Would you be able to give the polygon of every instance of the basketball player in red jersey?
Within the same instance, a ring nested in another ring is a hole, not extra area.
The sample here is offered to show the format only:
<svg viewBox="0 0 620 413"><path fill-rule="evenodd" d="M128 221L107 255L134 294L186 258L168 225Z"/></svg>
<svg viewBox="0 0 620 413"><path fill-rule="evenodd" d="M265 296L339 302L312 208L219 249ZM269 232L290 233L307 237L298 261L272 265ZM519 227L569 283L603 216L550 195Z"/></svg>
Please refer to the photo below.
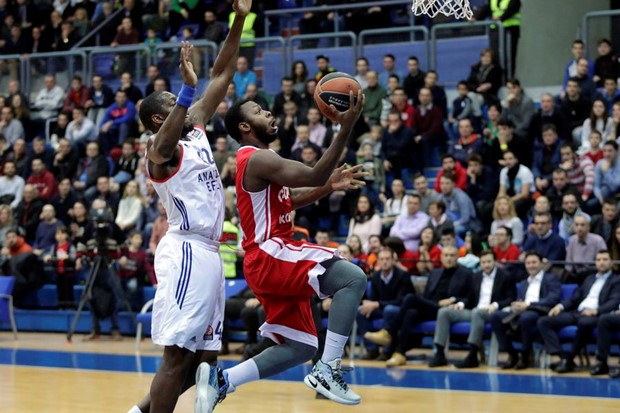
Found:
<svg viewBox="0 0 620 413"><path fill-rule="evenodd" d="M278 345L269 348L253 358L222 372L218 389L211 389L210 400L220 400L240 385L276 374L312 358L318 345L310 304L310 296L333 297L330 311L324 352L312 371L304 380L307 386L334 401L345 404L358 404L361 399L342 379L341 356L367 284L367 278L361 269L348 261L340 259L335 250L292 239L291 211L319 200L334 190L361 184L357 179L364 175L358 167L334 169L348 141L355 123L362 112L364 97L360 90L355 98L351 92L349 109L342 113L331 107L341 125L340 132L315 166L311 168L299 162L284 159L267 148L276 138L278 132L273 115L248 99L232 105L224 120L229 134L242 145L237 154L236 194L241 224L244 234L243 247L246 252L244 263L244 273L249 286L255 292L265 311L267 321L261 327L261 334L274 340Z"/></svg>

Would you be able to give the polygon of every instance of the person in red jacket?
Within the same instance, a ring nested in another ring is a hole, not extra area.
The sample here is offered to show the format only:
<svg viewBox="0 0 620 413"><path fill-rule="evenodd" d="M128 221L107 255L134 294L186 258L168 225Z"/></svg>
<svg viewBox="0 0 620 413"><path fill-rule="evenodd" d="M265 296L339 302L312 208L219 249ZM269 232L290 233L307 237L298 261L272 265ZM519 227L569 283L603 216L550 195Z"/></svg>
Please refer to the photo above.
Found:
<svg viewBox="0 0 620 413"><path fill-rule="evenodd" d="M440 186L440 180L441 176L448 172L452 173L455 179L456 187L460 189L465 191L467 188L467 170L458 162L456 160L454 156L450 154L446 154L442 156L442 168L438 172L436 177L435 182L434 188L437 193L441 193Z"/></svg>
<svg viewBox="0 0 620 413"><path fill-rule="evenodd" d="M416 153L418 162L417 165L421 168L427 166L432 156L432 149L435 147L445 145L446 137L443 122L443 116L442 109L438 106L434 104L431 90L425 87L419 90L419 103L415 109L414 118L415 131L416 135L414 139L417 147Z"/></svg>
<svg viewBox="0 0 620 413"><path fill-rule="evenodd" d="M496 230L493 251L496 256L497 263L504 263L518 260L521 252L520 248L518 246L511 243L513 234L511 229L505 226L501 226Z"/></svg>
<svg viewBox="0 0 620 413"><path fill-rule="evenodd" d="M76 107L84 107L86 103L90 98L89 90L87 86L83 84L82 78L78 75L74 75L71 81L71 85L67 93L63 106L63 112L71 113Z"/></svg>
<svg viewBox="0 0 620 413"><path fill-rule="evenodd" d="M28 177L27 183L32 185L37 189L40 199L46 202L55 196L57 191L57 184L54 176L46 167L42 160L38 158L32 159L32 174Z"/></svg>

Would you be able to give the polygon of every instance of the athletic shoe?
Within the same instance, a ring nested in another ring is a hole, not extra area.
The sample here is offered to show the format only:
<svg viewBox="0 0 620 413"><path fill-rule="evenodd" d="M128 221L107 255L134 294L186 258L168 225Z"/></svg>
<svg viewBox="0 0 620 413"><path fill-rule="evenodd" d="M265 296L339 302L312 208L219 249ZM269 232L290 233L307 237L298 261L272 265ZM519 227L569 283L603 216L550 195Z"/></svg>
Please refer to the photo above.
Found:
<svg viewBox="0 0 620 413"><path fill-rule="evenodd" d="M224 400L229 389L229 384L226 373L220 368L212 366L204 362L199 365L196 374L196 390L195 413L212 413L216 405Z"/></svg>
<svg viewBox="0 0 620 413"><path fill-rule="evenodd" d="M351 405L355 405L360 403L361 397L350 389L342 377L341 359L336 359L326 364L320 360L314 366L312 372L305 377L304 382L309 388L316 391L331 400L342 404Z"/></svg>

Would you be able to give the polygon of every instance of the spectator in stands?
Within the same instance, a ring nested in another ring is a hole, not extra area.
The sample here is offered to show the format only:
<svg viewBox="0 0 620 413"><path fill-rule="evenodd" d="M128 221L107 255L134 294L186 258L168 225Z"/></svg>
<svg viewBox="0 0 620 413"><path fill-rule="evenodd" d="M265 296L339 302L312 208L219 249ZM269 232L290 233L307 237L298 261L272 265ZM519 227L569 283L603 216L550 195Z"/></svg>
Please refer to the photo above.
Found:
<svg viewBox="0 0 620 413"><path fill-rule="evenodd" d="M604 38L597 41L597 49L598 55L594 63L593 81L597 84L598 87L603 87L605 79L617 79L620 74L620 65L618 61L618 56L614 53L612 42L608 39Z"/></svg>
<svg viewBox="0 0 620 413"><path fill-rule="evenodd" d="M245 56L239 56L237 59L237 70L234 75L233 80L234 85L235 83L237 98L242 99L246 92L248 85L252 84L256 85L258 81L256 74L253 70L251 70L249 65L248 60Z"/></svg>
<svg viewBox="0 0 620 413"><path fill-rule="evenodd" d="M24 136L28 137L32 136L32 132L30 130L30 110L26 103L23 99L21 95L15 95L10 101L10 106L13 110L14 115L16 120L20 121L24 129Z"/></svg>
<svg viewBox="0 0 620 413"><path fill-rule="evenodd" d="M605 101L609 116L613 115L612 114L612 108L613 104L620 100L620 90L617 89L617 78L605 78L604 81L604 87L598 89L598 92L596 96L597 99L601 99Z"/></svg>
<svg viewBox="0 0 620 413"><path fill-rule="evenodd" d="M274 117L278 117L284 114L284 104L289 101L293 101L298 107L301 102L301 98L300 94L295 91L294 86L294 82L293 78L289 77L283 77L281 80L281 91L276 94L274 98L272 109L272 114Z"/></svg>
<svg viewBox="0 0 620 413"><path fill-rule="evenodd" d="M427 227L422 232L420 238L420 243L418 251L418 260L415 265L418 274L426 276L435 268L440 268L442 264L440 259L441 255L441 250L437 244L435 232L432 227Z"/></svg>
<svg viewBox="0 0 620 413"><path fill-rule="evenodd" d="M446 206L444 202L440 200L430 202L428 212L429 216L428 227L434 230L436 240L439 239L443 233L444 229L448 228L454 232L454 225L453 221L446 213Z"/></svg>
<svg viewBox="0 0 620 413"><path fill-rule="evenodd" d="M201 23L200 30L202 34L202 38L209 40L219 45L223 41L225 37L225 30L221 23L217 19L217 17L214 11L209 9L204 12L204 19Z"/></svg>
<svg viewBox="0 0 620 413"><path fill-rule="evenodd" d="M99 143L95 142L90 142L86 147L86 157L81 159L78 168L76 176L78 178L74 182L74 188L79 191L84 191L96 185L98 177L107 177L109 174L110 166L105 156L100 153Z"/></svg>
<svg viewBox="0 0 620 413"><path fill-rule="evenodd" d="M40 268L37 261L37 257L32 253L32 248L27 242L19 229L9 229L6 234L6 238L0 253L1 270L3 274L10 275L15 277L15 285L12 293L15 306L21 307L21 301L24 294L29 290L37 288L39 284Z"/></svg>
<svg viewBox="0 0 620 413"><path fill-rule="evenodd" d="M507 69L507 76L512 77L516 71L517 52L517 48L520 36L521 16L520 10L521 8L521 0L511 0L502 2L489 1L479 8L475 16L475 20L482 20L490 17L493 20L502 22L504 29L504 38L500 40L499 35L499 31L495 25L490 26L490 47L495 55L499 57L499 44L503 41L505 45L510 45L510 50L507 51L503 62L498 62ZM511 70L508 72L508 62L511 62Z"/></svg>
<svg viewBox="0 0 620 413"><path fill-rule="evenodd" d="M547 196L542 195L537 197L532 208L530 210L528 214L526 223L527 231L526 238L536 233L535 229L534 220L536 214L541 213L551 213L551 205ZM552 214L553 222L553 232L557 232L557 228L556 225L557 221ZM560 199L560 211L561 209L561 196Z"/></svg>
<svg viewBox="0 0 620 413"><path fill-rule="evenodd" d="M470 120L472 126L476 131L480 131L481 117L481 107L478 100L473 100L469 95L469 91L467 83L464 81L460 81L457 86L457 96L452 103L452 111L448 117L448 121L450 125L448 129L449 135L451 140L456 140L455 131L458 131L459 124L460 120L465 119Z"/></svg>
<svg viewBox="0 0 620 413"><path fill-rule="evenodd" d="M613 141L606 141L603 146L603 150L604 158L597 163L595 169L594 194L602 206L604 199L615 196L620 190L620 163L618 160L618 142L611 140Z"/></svg>
<svg viewBox="0 0 620 413"><path fill-rule="evenodd" d="M587 98L582 95L579 80L576 78L570 78L566 86L566 92L559 102L559 108L560 110L568 121L568 128L572 135L572 140L575 144L580 145L582 140L582 130L584 121L587 119L591 111L592 107L591 99Z"/></svg>
<svg viewBox="0 0 620 413"><path fill-rule="evenodd" d="M394 179L402 179L406 187L411 181L410 176L415 165L414 160L414 139L412 129L403 124L400 112L392 109L388 115L388 126L383 132L381 140L381 156L384 160L383 165L386 177L386 188L391 187L391 184Z"/></svg>
<svg viewBox="0 0 620 413"><path fill-rule="evenodd" d="M546 125L551 124L555 126L558 135L560 139L568 142L572 142L571 131L568 130L568 120L563 112L557 108L556 108L553 96L549 93L544 93L540 99L540 107L532 117L529 129L528 139L531 144L542 141L543 130Z"/></svg>
<svg viewBox="0 0 620 413"><path fill-rule="evenodd" d="M349 246L351 252L351 256L355 259L358 265L362 264L367 266L367 256L366 251L363 247L362 241L359 235L354 234L347 238L348 242L345 244Z"/></svg>
<svg viewBox="0 0 620 413"><path fill-rule="evenodd" d="M614 139L615 137L616 141L618 141L618 137L620 137L620 101L617 101L612 105L611 110L611 115L613 124L611 137L609 138Z"/></svg>
<svg viewBox="0 0 620 413"><path fill-rule="evenodd" d="M505 263L519 260L519 258L521 251L519 247L511 242L513 236L512 231L509 227L501 226L496 229L493 235L490 235L488 239L493 240L493 250L498 263Z"/></svg>
<svg viewBox="0 0 620 413"><path fill-rule="evenodd" d="M570 78L578 76L579 70L579 60L583 58L586 64L586 75L590 77L594 76L594 66L592 62L585 57L585 45L583 41L579 39L573 41L572 45L571 52L573 56L571 60L566 64L564 79L563 83L563 87L566 91L567 84Z"/></svg>
<svg viewBox="0 0 620 413"><path fill-rule="evenodd" d="M421 204L421 197L415 193L408 196L407 203L407 210L406 214L397 216L394 224L390 230L390 236L400 238L404 243L406 249L410 251L417 251L420 240L421 231L429 224L429 216L424 212L420 210Z"/></svg>
<svg viewBox="0 0 620 413"><path fill-rule="evenodd" d="M369 62L365 57L361 57L356 60L356 67L355 78L361 86L362 90L367 88L368 84L367 79L367 74L369 70Z"/></svg>
<svg viewBox="0 0 620 413"><path fill-rule="evenodd" d="M139 191L137 183L134 181L129 181L125 187L123 194L118 205L118 211L115 221L119 228L126 233L138 229L138 225L143 211L142 197Z"/></svg>
<svg viewBox="0 0 620 413"><path fill-rule="evenodd" d="M442 166L437 173L435 180L434 190L439 193L441 192L440 185L440 178L445 174L450 173L454 178L456 183L456 187L460 189L465 190L467 186L467 172L465 168L460 163L456 161L455 157L451 154L444 154L441 159L441 164Z"/></svg>
<svg viewBox="0 0 620 413"><path fill-rule="evenodd" d="M562 197L562 217L560 220L558 227L558 234L567 244L570 237L575 233L573 224L576 217L579 216L585 216L589 223L590 219L590 216L583 212L580 207L579 204L578 196L569 192Z"/></svg>
<svg viewBox="0 0 620 413"><path fill-rule="evenodd" d="M525 265L528 278L520 282L517 288L517 300L510 303L510 311L498 311L492 314L490 320L494 332L499 342L500 350L508 352L509 360L503 365L501 369L513 369L521 370L529 367L536 324L539 318L545 315L550 308L559 302L561 293L561 283L558 277L544 271L543 253L535 251L526 251L525 256ZM522 350L519 355L512 345L512 341L507 334L508 328L515 332L517 327L521 333Z"/></svg>
<svg viewBox="0 0 620 413"><path fill-rule="evenodd" d="M97 140L97 127L91 119L85 116L85 112L84 108L80 106L76 106L72 111L73 119L67 126L65 135L68 141L73 145L84 150L87 143Z"/></svg>
<svg viewBox="0 0 620 413"><path fill-rule="evenodd" d="M589 118L585 119L582 128L579 152L587 152L590 148L589 137L592 130L596 130L601 133L603 141L615 138L615 134L613 122L613 118L608 115L608 113L605 101L601 99L595 99L592 104L592 107Z"/></svg>
<svg viewBox="0 0 620 413"><path fill-rule="evenodd" d="M227 102L225 101L220 102L214 114L207 125L207 129L206 130L209 135L212 134L216 137L224 136L225 138L228 134L224 122L224 117L229 107Z"/></svg>
<svg viewBox="0 0 620 413"><path fill-rule="evenodd" d="M37 191L41 200L47 202L56 194L57 186L56 180L54 176L46 167L42 160L38 158L32 159L32 174L28 177L27 183L33 186Z"/></svg>
<svg viewBox="0 0 620 413"><path fill-rule="evenodd" d="M381 115L383 104L382 102L388 92L378 83L378 76L377 72L372 70L367 73L367 80L368 84L367 88L363 89L363 92L365 96L363 114L366 123L371 126L379 123Z"/></svg>
<svg viewBox="0 0 620 413"><path fill-rule="evenodd" d="M579 215L574 217L573 225L574 233L568 240L566 260L569 264L566 265L566 271L571 275L570 279L575 281L580 284L582 283L587 274L591 273L593 269L592 265L582 264L577 264L581 262L588 263L596 260L597 252L607 249L607 245L604 239L599 235L590 232L590 219L584 215Z"/></svg>
<svg viewBox="0 0 620 413"><path fill-rule="evenodd" d="M131 17L124 17L121 22L121 24L115 36L110 45L112 47L127 45L133 45L139 43L140 39L140 33L134 26ZM114 68L116 73L123 73L127 71L132 71L135 65L133 60L134 56L129 54L120 53L115 56L115 64Z"/></svg>
<svg viewBox="0 0 620 413"><path fill-rule="evenodd" d="M154 254L156 250L157 246L167 231L168 227L167 215L160 199L157 203L159 215L155 220L152 227L151 234L149 241L148 247L148 251L150 254Z"/></svg>
<svg viewBox="0 0 620 413"><path fill-rule="evenodd" d="M301 153L304 147L308 145L312 146L318 154L321 154L322 152L321 148L314 143L310 141L310 133L308 125L298 125L296 132L296 138L294 143L291 149L291 159L301 161Z"/></svg>
<svg viewBox="0 0 620 413"><path fill-rule="evenodd" d="M142 93L138 87L135 84L134 86L131 72L126 71L121 74L120 80L120 84L118 91L124 91L127 97L133 104L137 104L143 97Z"/></svg>
<svg viewBox="0 0 620 413"><path fill-rule="evenodd" d="M75 307L73 286L76 284L76 271L81 270L81 260L77 260L76 253L76 249L69 237L69 232L65 226L61 226L55 229L54 237L55 241L53 245L44 252L43 262L53 265L57 288L58 305L60 309L71 309Z"/></svg>
<svg viewBox="0 0 620 413"><path fill-rule="evenodd" d="M51 122L52 128L50 134L50 142L57 142L61 139L66 137L66 132L69 122L69 115L61 111L58 115L56 122Z"/></svg>
<svg viewBox="0 0 620 413"><path fill-rule="evenodd" d="M56 212L52 204L47 204L43 206L40 217L40 221L37 227L36 232L35 239L32 245L34 254L40 256L54 245L55 241L55 233L57 229L64 226L62 222L56 218Z"/></svg>
<svg viewBox="0 0 620 413"><path fill-rule="evenodd" d="M419 60L416 56L410 56L407 61L407 68L408 72L402 81L403 87L407 96L410 101L414 101L418 97L420 89L424 86L424 80L426 73L421 70L420 71Z"/></svg>
<svg viewBox="0 0 620 413"><path fill-rule="evenodd" d="M517 246L521 245L524 239L523 223L516 213L514 205L510 197L503 195L505 196L498 196L495 200L493 212L493 216L494 220L491 225L491 234L496 234L497 230L502 227L510 228L512 235L511 243Z"/></svg>
<svg viewBox="0 0 620 413"><path fill-rule="evenodd" d="M561 161L560 146L564 143L559 138L554 124L548 124L543 127L542 142L535 143L533 156L532 171L535 181L535 189L542 194L550 185L553 170L557 169Z"/></svg>
<svg viewBox="0 0 620 413"><path fill-rule="evenodd" d="M321 78L328 74L336 71L336 69L330 66L330 61L328 56L322 55L318 55L316 58L316 62L317 72L315 76L315 79L317 82L321 80Z"/></svg>
<svg viewBox="0 0 620 413"><path fill-rule="evenodd" d="M438 85L438 74L435 70L430 70L426 72L424 79L424 86L420 90L418 94L414 99L414 104L417 106L422 106L426 105L422 103L420 97L420 93L424 87L431 91L432 101L433 105L439 108L443 118L447 118L448 116L447 97L443 86Z"/></svg>
<svg viewBox="0 0 620 413"><path fill-rule="evenodd" d="M61 24L60 29L60 33L56 40L52 45L53 49L58 52L69 51L79 40L79 36L77 32L74 27L73 22L69 20L64 20ZM66 64L63 59L59 59L55 61L56 66L55 70L62 71L66 70Z"/></svg>
<svg viewBox="0 0 620 413"><path fill-rule="evenodd" d="M391 187L391 192L392 196L388 199L384 192L378 196L383 205L383 216L382 220L383 226L387 229L391 228L398 216L407 215L408 207L408 200L409 196L405 192L405 187L403 181L400 179L393 179Z"/></svg>
<svg viewBox="0 0 620 413"><path fill-rule="evenodd" d="M312 107L308 109L306 117L309 134L309 140L321 149L320 155L323 149L328 147L330 145L333 135L331 128L328 129L322 122L322 115L318 108Z"/></svg>
<svg viewBox="0 0 620 413"><path fill-rule="evenodd" d="M116 93L115 102L106 111L101 122L99 140L101 147L104 153L108 153L110 149L118 145L127 139L130 133L135 129L136 117L136 108L133 102L129 100L125 91L119 89Z"/></svg>
<svg viewBox="0 0 620 413"><path fill-rule="evenodd" d="M383 66L384 70L379 73L379 83L383 88L388 89L388 80L390 76L394 74L398 76L399 79L403 79L403 73L396 68L396 57L392 54L388 53L383 56Z"/></svg>
<svg viewBox="0 0 620 413"><path fill-rule="evenodd" d="M604 156L601 145L602 140L602 136L600 132L596 130L592 130L590 134L589 140L590 146L590 150L587 152L582 154L582 156L590 158L595 166Z"/></svg>
<svg viewBox="0 0 620 413"><path fill-rule="evenodd" d="M590 374L594 376L609 374L610 378L620 378L620 368L617 367L610 369L607 361L614 334L616 334L620 326L620 310L614 310L610 313L601 315L598 319L597 326L598 333L597 336L597 349L596 353L597 364L590 369ZM613 277L618 275L612 274Z"/></svg>
<svg viewBox="0 0 620 413"><path fill-rule="evenodd" d="M259 318L259 311L262 311L260 303L253 292L248 286L239 292L239 293L227 298L225 304L225 308L224 331L222 339L223 344L220 354L229 354L228 346L230 338L229 326L231 321L241 319L247 334L244 347L257 343L257 333L260 327Z"/></svg>
<svg viewBox="0 0 620 413"><path fill-rule="evenodd" d="M547 190L545 194L548 199L551 209L550 211L556 221L560 219L562 215L562 200L565 194L573 194L579 200L582 198L576 186L568 180L568 173L563 169L555 169L552 175L552 186Z"/></svg>
<svg viewBox="0 0 620 413"><path fill-rule="evenodd" d="M85 203L77 200L69 211L70 219L69 230L70 228L71 238L76 246L79 242L84 243L94 235L94 229L92 221L90 219Z"/></svg>
<svg viewBox="0 0 620 413"><path fill-rule="evenodd" d="M459 136L457 140L449 143L448 152L458 163L464 167L467 166L467 161L469 157L482 153L484 143L481 137L475 133L471 119L467 118L463 118L458 121L458 134Z"/></svg>
<svg viewBox="0 0 620 413"><path fill-rule="evenodd" d="M439 309L434 337L434 344L437 350L428 367L436 367L448 365L443 349L447 346L451 325L460 322L471 322L468 339L469 351L464 360L455 364L456 368L473 368L479 366L478 353L481 349L485 324L496 311L510 305L516 298L516 292L513 278L508 272L496 266L496 259L493 251L487 250L480 255L481 272L474 274L471 279L472 284L469 290L469 295L466 300Z"/></svg>
<svg viewBox="0 0 620 413"><path fill-rule="evenodd" d="M147 257L146 250L142 247L143 243L143 235L139 232L132 232L128 238L128 245L121 249L120 259L118 261L119 266L117 275L120 280L120 284L124 293L132 307L136 312L140 305L140 300L138 296L138 288L146 284L147 276Z"/></svg>
<svg viewBox="0 0 620 413"><path fill-rule="evenodd" d="M413 183L415 192L420 196L421 200L421 210L428 213L430 203L436 201L439 197L437 192L429 188L428 179L421 173L417 173L413 178Z"/></svg>
<svg viewBox="0 0 620 413"><path fill-rule="evenodd" d="M43 53L52 51L52 39L45 36L44 31L41 27L33 27L31 33L31 40L28 49L27 54L34 53ZM30 62L32 66L33 74L38 76L45 73L45 69L46 64L45 60L34 59Z"/></svg>
<svg viewBox="0 0 620 413"><path fill-rule="evenodd" d="M237 169L236 158L236 154L232 153L227 159L222 171L221 175L222 183L225 188L230 187L235 187L235 181ZM301 152L299 161L301 161Z"/></svg>
<svg viewBox="0 0 620 413"><path fill-rule="evenodd" d="M565 243L563 239L552 231L553 223L551 214L547 213L537 213L534 218L534 222L535 234L528 235L522 246L522 251L528 251L533 250L538 252L541 256L550 261L559 261L564 260L566 254Z"/></svg>
<svg viewBox="0 0 620 413"><path fill-rule="evenodd" d="M368 251L368 240L371 235L381 234L382 225L380 216L375 212L375 208L368 196L360 195L356 203L356 207L350 220L349 229L346 243L351 245L351 237L356 234L361 240L362 251Z"/></svg>
<svg viewBox="0 0 620 413"><path fill-rule="evenodd" d="M534 103L524 92L518 79L513 78L506 82L506 86L508 93L505 99L501 102L503 109L501 118L511 120L513 123L515 128L514 133L522 138L527 138L531 120L535 112L535 107Z"/></svg>
<svg viewBox="0 0 620 413"><path fill-rule="evenodd" d="M51 169L53 162L54 152L52 148L48 147L44 138L39 137L35 137L32 141L32 147L29 156L30 163L35 159L40 159L48 170Z"/></svg>
<svg viewBox="0 0 620 413"><path fill-rule="evenodd" d="M389 367L394 367L406 364L405 354L411 342L413 327L418 323L435 319L440 308L467 301L472 275L471 271L457 264L458 253L455 247L446 247L442 250L441 259L444 269L437 269L432 271L422 296L414 294L407 294L402 301L397 319L399 323L395 323L390 330L384 329L374 333L366 334L365 338L379 345L389 346L393 351L391 358L385 363ZM436 353L443 352L443 346L435 345Z"/></svg>
<svg viewBox="0 0 620 413"><path fill-rule="evenodd" d="M117 185L124 187L124 184L132 179L138 166L139 156L135 150L133 139L128 139L122 143L122 152L121 156L116 163L112 174L112 178Z"/></svg>
<svg viewBox="0 0 620 413"><path fill-rule="evenodd" d="M29 100L27 96L23 92L21 89L21 84L19 80L13 79L8 82L7 89L7 102L10 104L15 96L20 96L23 102L28 106Z"/></svg>
<svg viewBox="0 0 620 413"><path fill-rule="evenodd" d="M415 110L413 106L407 101L407 97L403 88L399 86L392 90L391 95L391 109L399 111L404 125L410 128L414 128L414 114Z"/></svg>
<svg viewBox="0 0 620 413"><path fill-rule="evenodd" d="M161 80L164 82L165 86L164 90L170 91L170 80L166 77L162 76L158 66L156 65L149 65L147 69L146 75L149 81L145 88L144 97L148 96L155 91L155 83L157 80Z"/></svg>
<svg viewBox="0 0 620 413"><path fill-rule="evenodd" d="M581 196L580 201L585 202L591 197L593 189L594 179L594 165L591 159L585 156L579 158L573 148L570 144L563 144L560 148L561 162L559 167L567 172L568 181L580 192Z"/></svg>
<svg viewBox="0 0 620 413"><path fill-rule="evenodd" d="M361 164L364 165L363 170L368 174L362 178L366 185L362 187L362 193L367 194L372 200L377 205L381 198L380 194L384 192L385 176L382 159L376 155L373 149L373 144L368 142L362 144L357 154L357 164Z"/></svg>
<svg viewBox="0 0 620 413"><path fill-rule="evenodd" d="M24 139L18 139L13 145L10 152L6 156L6 161L11 161L15 163L16 169L18 175L25 179L29 176L27 174L30 167L28 164L29 158L26 151L26 143Z"/></svg>
<svg viewBox="0 0 620 413"><path fill-rule="evenodd" d="M50 201L50 203L54 208L56 212L56 216L64 225L68 227L70 220L69 211L77 200L77 197L71 187L71 180L68 178L64 178L59 181L57 188L57 193Z"/></svg>
<svg viewBox="0 0 620 413"><path fill-rule="evenodd" d="M482 220L483 227L487 228L490 223L491 213L493 206L492 200L496 197L499 187L499 182L498 175L488 166L483 164L482 158L478 153L474 153L468 156L466 164L467 182L465 191L472 201L476 209L477 216Z"/></svg>
<svg viewBox="0 0 620 413"><path fill-rule="evenodd" d="M440 179L440 193L439 200L443 201L446 206L446 213L452 220L454 224L455 232L460 236L464 234L468 231L476 232L480 230L479 223L476 218L476 212L473 203L466 193L455 186L455 177L451 174L444 174Z"/></svg>
<svg viewBox="0 0 620 413"><path fill-rule="evenodd" d="M96 181L96 185L88 189L84 194L84 200L90 209L95 200L100 199L104 200L106 204L112 211L116 215L120 200L119 193L111 190L110 179L106 176L100 176Z"/></svg>
<svg viewBox="0 0 620 413"><path fill-rule="evenodd" d="M480 54L480 61L471 66L470 74L467 79L467 84L470 91L470 96L478 101L478 105L481 106L484 104L489 105L493 103L500 103L497 94L501 86L503 69L497 63L492 49L483 49Z"/></svg>
<svg viewBox="0 0 620 413"><path fill-rule="evenodd" d="M372 320L383 318L383 329L390 331L394 329L394 325L397 321L396 317L398 314L400 305L406 295L415 293L409 274L396 266L396 253L388 247L382 247L378 253L378 263L379 269L373 272L369 278L370 288L359 309L357 317L358 333L364 337L372 330ZM363 358L367 360L376 360L379 356L379 351L372 341L365 340L365 347L367 351Z"/></svg>
<svg viewBox="0 0 620 413"><path fill-rule="evenodd" d="M419 103L416 107L414 119L415 131L416 135L414 139L417 147L415 151L417 155L419 168L429 165L429 161L432 157L432 149L435 147L442 147L445 143L446 139L445 132L443 125L443 115L441 106L433 100L434 96L431 93L431 89L424 87L419 91ZM426 79L434 73L427 72Z"/></svg>
<svg viewBox="0 0 620 413"><path fill-rule="evenodd" d="M592 233L600 235L604 240L607 246L611 249L613 232L619 221L617 200L613 199L605 199L602 206L602 213L593 216L590 225Z"/></svg>
<svg viewBox="0 0 620 413"><path fill-rule="evenodd" d="M58 150L55 155L52 165L51 171L56 178L60 181L66 178L72 180L76 175L80 157L77 149L72 147L72 146L68 139L64 138L59 141L58 146Z"/></svg>
<svg viewBox="0 0 620 413"><path fill-rule="evenodd" d="M488 119L486 125L483 125L482 134L485 144L483 148L483 155L490 151L494 141L498 138L499 132L499 124L501 117L501 105L498 103L492 103L488 105L486 112L486 118Z"/></svg>
<svg viewBox="0 0 620 413"><path fill-rule="evenodd" d="M596 85L592 79L589 71L590 63L586 58L580 58L577 62L577 72L574 78L579 84L581 93L585 98L591 100L595 98L597 92Z"/></svg>
<svg viewBox="0 0 620 413"><path fill-rule="evenodd" d="M91 85L89 89L89 100L86 101L84 107L88 112L89 119L92 120L95 125L100 125L107 108L114 103L114 94L111 88L103 83L103 79L101 75L96 74L92 76Z"/></svg>
<svg viewBox="0 0 620 413"><path fill-rule="evenodd" d="M17 171L15 162L11 161L4 162L3 171L3 176L0 176L0 204L9 205L12 209L16 208L21 201L23 192L24 191L25 181L21 176L17 175Z"/></svg>
<svg viewBox="0 0 620 413"><path fill-rule="evenodd" d="M14 210L14 222L24 230L24 236L27 242L34 242L36 230L39 222L39 218L43 205L43 201L39 199L39 195L36 189L33 185L25 184L21 200Z"/></svg>
<svg viewBox="0 0 620 413"><path fill-rule="evenodd" d="M573 294L570 298L554 306L545 317L540 318L537 323L538 329L545 343L545 348L550 355L558 356L562 359L553 370L558 373L567 373L575 370L574 357L582 352L590 340L594 329L597 325L599 315L609 313L617 309L620 302L620 279L612 271L611 257L607 250L601 250L596 253L596 273L587 277L584 282ZM577 324L577 330L570 351L563 351L557 332L560 328Z"/></svg>
<svg viewBox="0 0 620 413"><path fill-rule="evenodd" d="M531 194L534 190L534 178L530 169L521 163L514 153L507 149L503 155L505 167L500 172L500 183L498 196L506 196L510 197L515 207L518 217L524 218L531 205Z"/></svg>
<svg viewBox="0 0 620 413"><path fill-rule="evenodd" d="M74 75L71 81L70 87L67 93L62 110L67 113L72 112L74 108L79 107L83 107L90 98L88 94L89 91L87 86L82 83L82 79L79 75Z"/></svg>
<svg viewBox="0 0 620 413"><path fill-rule="evenodd" d="M26 139L24 127L21 121L15 118L15 113L12 107L8 106L4 106L0 111L0 132L6 139L9 145L13 145L18 139Z"/></svg>

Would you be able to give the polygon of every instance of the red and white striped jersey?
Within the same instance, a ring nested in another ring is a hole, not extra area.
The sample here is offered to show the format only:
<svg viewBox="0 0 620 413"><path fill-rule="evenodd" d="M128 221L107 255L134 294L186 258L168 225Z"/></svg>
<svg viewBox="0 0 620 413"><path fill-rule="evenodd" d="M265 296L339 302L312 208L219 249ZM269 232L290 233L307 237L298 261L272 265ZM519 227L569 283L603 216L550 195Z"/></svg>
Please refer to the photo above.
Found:
<svg viewBox="0 0 620 413"><path fill-rule="evenodd" d="M242 245L243 249L247 250L268 240L275 237L286 239L292 238L293 232L293 226L291 214L292 208L289 189L271 181L266 188L258 192L250 192L244 189L243 182L246 166L252 155L260 149L250 146L242 146L237 153L237 168L236 183L237 205L239 212L241 227L244 235Z"/></svg>

